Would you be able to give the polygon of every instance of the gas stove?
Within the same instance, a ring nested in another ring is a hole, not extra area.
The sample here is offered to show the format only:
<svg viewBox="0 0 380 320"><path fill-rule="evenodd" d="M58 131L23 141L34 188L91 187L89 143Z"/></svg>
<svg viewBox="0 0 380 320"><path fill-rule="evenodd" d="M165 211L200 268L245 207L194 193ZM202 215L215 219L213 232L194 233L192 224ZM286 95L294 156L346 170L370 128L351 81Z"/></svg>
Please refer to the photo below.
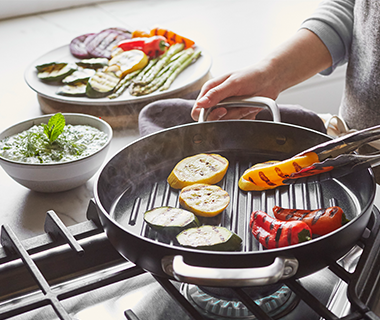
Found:
<svg viewBox="0 0 380 320"><path fill-rule="evenodd" d="M378 209L374 206L368 226L359 242L345 257L331 264L326 268L304 278L288 280L278 286L269 296L258 297L253 288L204 288L185 283L181 283L153 275L121 257L109 242L100 224L95 203L90 201L87 211L87 221L68 227L61 222L53 210L47 212L44 229L44 234L21 241L9 226L3 225L1 231L0 264L0 319L43 319L82 320L91 319L114 320L129 319L133 320L210 319L251 319L268 320L272 319L293 320L343 319L348 320L363 319L380 320L380 287L378 270L380 266L380 214Z"/></svg>

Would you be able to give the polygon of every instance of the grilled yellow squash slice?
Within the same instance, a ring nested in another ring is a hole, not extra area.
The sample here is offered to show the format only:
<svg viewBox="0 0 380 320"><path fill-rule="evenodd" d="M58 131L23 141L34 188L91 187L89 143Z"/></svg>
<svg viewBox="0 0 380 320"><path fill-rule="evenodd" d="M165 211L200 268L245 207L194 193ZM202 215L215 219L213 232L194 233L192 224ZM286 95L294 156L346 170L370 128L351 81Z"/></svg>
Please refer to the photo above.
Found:
<svg viewBox="0 0 380 320"><path fill-rule="evenodd" d="M224 210L228 205L230 201L230 198L228 193L217 185L201 184L196 184L185 187L181 191L179 197L179 202L182 207L190 211L199 216L210 217L216 216Z"/></svg>
<svg viewBox="0 0 380 320"><path fill-rule="evenodd" d="M178 162L170 174L167 180L171 187L177 189L181 189L187 186L198 183L215 184L222 180L227 171L229 163L227 159L217 154L208 154L203 153L188 157Z"/></svg>

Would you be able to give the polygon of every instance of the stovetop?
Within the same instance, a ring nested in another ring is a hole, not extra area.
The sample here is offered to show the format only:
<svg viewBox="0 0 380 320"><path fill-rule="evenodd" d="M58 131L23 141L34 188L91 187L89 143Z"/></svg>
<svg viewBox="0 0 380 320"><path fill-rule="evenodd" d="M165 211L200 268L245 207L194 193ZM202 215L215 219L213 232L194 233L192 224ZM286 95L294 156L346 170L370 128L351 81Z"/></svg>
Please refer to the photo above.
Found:
<svg viewBox="0 0 380 320"><path fill-rule="evenodd" d="M196 287L152 275L122 258L109 242L99 222L95 205L92 200L88 205L87 215L88 221L67 227L60 221L54 211L47 212L45 224L45 234L21 241L8 225L3 225L1 231L0 264L0 319L54 319L73 320L99 319L106 320L131 319L136 320L185 319L231 319L231 317L214 315L212 308L207 311L207 316L199 310L198 306L188 300L187 292L192 291L199 294ZM328 320L343 319L347 320L364 319L380 320L380 290L378 270L380 265L380 218L378 209L374 207L369 224L359 243L341 260L316 273L300 279L290 279L283 284L295 299L287 310L288 314L271 315L265 311L268 300L259 301L251 299L246 289L239 288L233 289L240 302L236 300L224 304L228 308L238 306L247 309L237 318L268 320L272 319L295 320L301 319L316 320L323 318ZM216 299L206 297L207 303L212 305Z"/></svg>

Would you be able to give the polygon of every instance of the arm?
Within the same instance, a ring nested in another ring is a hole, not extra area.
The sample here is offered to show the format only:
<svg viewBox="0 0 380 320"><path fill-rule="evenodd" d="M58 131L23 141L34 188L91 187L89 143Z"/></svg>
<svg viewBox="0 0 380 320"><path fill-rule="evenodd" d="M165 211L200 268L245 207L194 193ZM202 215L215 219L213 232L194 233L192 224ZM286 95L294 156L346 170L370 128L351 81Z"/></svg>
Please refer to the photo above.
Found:
<svg viewBox="0 0 380 320"><path fill-rule="evenodd" d="M322 71L321 74L326 75L331 74L336 67L342 65L348 61L348 57L350 50L352 39L354 16L354 10L355 0L329 0L322 2L313 15L304 21L301 27L309 30L315 33L327 47L332 57L332 67Z"/></svg>
<svg viewBox="0 0 380 320"><path fill-rule="evenodd" d="M257 64L242 70L237 71L211 80L205 83L193 108L192 113L193 119L197 120L201 108L208 108L213 106L225 98L232 96L263 96L276 99L282 91L303 81L331 66L332 62L331 55L321 40L312 32L306 29L300 29L293 37L278 48L266 58ZM235 108L228 113L225 108L218 108L211 113L209 119L215 120L224 117L224 119L241 118L248 116L252 113L257 113L257 110L250 108Z"/></svg>
<svg viewBox="0 0 380 320"><path fill-rule="evenodd" d="M192 110L192 116L194 120L198 119L200 108L210 108L227 97L236 96L255 96L259 95L276 99L282 91L307 79L319 72L326 75L331 73L335 67L346 62L352 37L353 11L355 0L328 0L323 2L312 16L304 22L299 31L290 39L264 60L253 66L210 80L204 85ZM218 108L209 116L209 120L224 119L254 118L259 111L252 108L238 108L228 111L223 108Z"/></svg>

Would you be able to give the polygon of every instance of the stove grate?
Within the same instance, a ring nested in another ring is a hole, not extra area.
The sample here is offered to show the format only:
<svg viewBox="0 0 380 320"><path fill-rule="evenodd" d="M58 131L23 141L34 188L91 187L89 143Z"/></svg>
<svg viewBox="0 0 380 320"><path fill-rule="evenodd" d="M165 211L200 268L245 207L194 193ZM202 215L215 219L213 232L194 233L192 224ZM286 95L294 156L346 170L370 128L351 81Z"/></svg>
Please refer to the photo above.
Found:
<svg viewBox="0 0 380 320"><path fill-rule="evenodd" d="M44 306L51 305L58 317L63 320L73 320L62 304L62 300L120 281L131 278L144 273L142 269L122 258L111 245L101 227L96 212L95 204L91 201L88 208L87 214L89 221L69 227L65 227L53 211L48 212L45 224L46 234L30 239L20 241L10 227L6 225L2 226L1 233L0 264L0 283L7 283L7 278L11 278L20 273L18 269L26 267L30 278L25 277L21 281L25 288L2 285L0 289L0 319L5 319L31 311ZM358 245L361 249L361 254L354 271L350 272L343 267L339 261L328 266L331 271L348 284L347 295L351 304L351 310L348 315L339 318L305 288L299 280L290 279L284 282L296 295L322 318L329 320L357 320L361 319L380 320L371 310L371 305L379 294L376 290L379 286L378 266L380 262L380 219L378 209L374 208L367 230ZM200 320L205 318L182 294L170 279L154 276L156 280L183 309L191 319ZM235 293L247 308L258 320L270 320L275 319L268 315L240 288L234 288ZM71 275L56 274L50 264L59 256L61 261L69 261L70 265L60 266ZM126 319L139 320L132 310L126 310L124 315ZM28 297L24 299L12 295L17 291ZM2 268L8 263L12 263L12 268ZM86 281L69 281L80 279L87 276ZM66 286L59 286L63 281L71 284ZM89 271L97 275L89 279Z"/></svg>
<svg viewBox="0 0 380 320"><path fill-rule="evenodd" d="M8 262L13 262L14 268L19 269L19 265L25 266L32 279L21 281L25 287L24 292L24 299L9 299L0 303L0 319L4 319L49 305L53 308L56 315L62 320L71 320L71 317L62 305L63 300L116 282L134 277L145 272L140 268L122 258L110 245L102 229L97 226L98 222L96 218L80 226L76 225L72 230L64 225L54 211L48 211L45 223L45 230L47 234L32 241L28 240L23 243L8 225L3 225L1 231L1 242L2 248L0 262L4 265ZM70 270L73 275L88 275L88 270L97 271L93 269L102 270L101 275L97 274L92 280L87 278L85 282L81 281L74 282L57 290L55 276L48 272L44 277L46 266L50 265L55 258L54 245L56 249L61 243L66 243L66 246L62 245L56 254L61 256L61 261L66 260L70 265L75 266L75 270ZM1 301L10 296L11 292L19 289L11 288L7 291L4 278L8 277L7 269L2 275ZM87 213L88 218L94 217L93 205L91 201ZM47 254L40 254L45 252L48 246ZM76 236L72 235L74 229ZM16 263L21 259L22 263ZM106 272L107 267L110 271ZM85 239L80 241L77 239Z"/></svg>

